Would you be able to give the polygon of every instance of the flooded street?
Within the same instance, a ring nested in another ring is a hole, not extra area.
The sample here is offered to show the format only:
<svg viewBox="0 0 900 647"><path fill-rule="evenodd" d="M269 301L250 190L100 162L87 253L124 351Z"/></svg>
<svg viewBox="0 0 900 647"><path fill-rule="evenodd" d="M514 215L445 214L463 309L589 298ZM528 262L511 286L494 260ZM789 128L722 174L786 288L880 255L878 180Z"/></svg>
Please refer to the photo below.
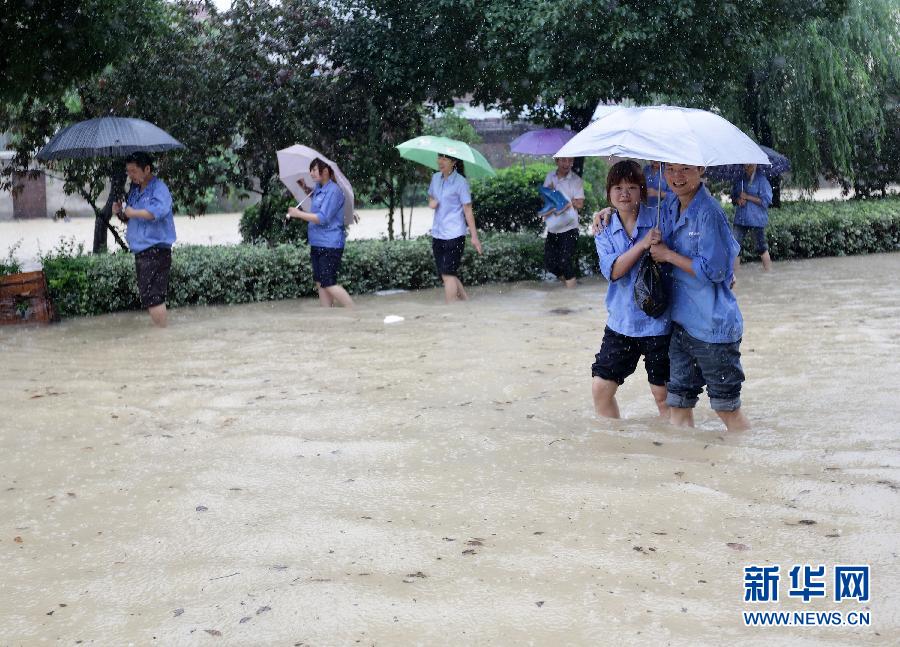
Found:
<svg viewBox="0 0 900 647"><path fill-rule="evenodd" d="M445 307L439 291L359 297L357 311L323 310L312 300L173 310L169 330L152 330L145 312L70 320L51 327L0 328L0 645L66 644L133 645L407 645L719 644L888 645L900 635L900 291L900 253L775 264L769 276L756 263L742 267L736 288L745 319L743 403L754 429L728 436L702 395L694 431L674 428L657 420L643 367L618 391L624 421L600 420L592 414L590 369L606 321L604 281L590 278L572 292L550 284L494 285L470 290L470 303ZM744 627L741 612L754 611L871 611L870 627ZM871 565L871 601L834 603L832 571L835 564ZM755 605L744 602L744 566L781 566L780 603ZM794 564L827 565L827 597L805 604L787 596ZM401 323L384 325L387 314L405 317Z"/></svg>

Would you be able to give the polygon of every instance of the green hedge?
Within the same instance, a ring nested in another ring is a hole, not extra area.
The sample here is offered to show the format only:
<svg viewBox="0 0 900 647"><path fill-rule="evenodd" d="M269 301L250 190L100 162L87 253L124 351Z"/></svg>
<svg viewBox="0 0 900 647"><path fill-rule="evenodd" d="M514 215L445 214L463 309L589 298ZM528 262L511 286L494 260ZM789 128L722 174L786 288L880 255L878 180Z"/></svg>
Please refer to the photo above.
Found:
<svg viewBox="0 0 900 647"><path fill-rule="evenodd" d="M171 306L241 303L311 296L315 294L308 247L283 244L272 247L264 245L202 246L177 246L174 250L168 302ZM42 260L53 302L61 316L91 315L122 310L140 309L133 256L125 253L103 255L53 256ZM367 240L350 242L345 250L339 281L351 292L356 294L391 288L418 289L438 286L429 237L406 241ZM543 240L530 234L486 234L484 255L480 256L467 244L460 273L463 282L470 285L521 280L537 280L542 276Z"/></svg>
<svg viewBox="0 0 900 647"><path fill-rule="evenodd" d="M474 211L478 228L486 231L519 232L541 232L544 228L544 221L536 214L543 203L537 190L543 183L547 173L556 166L545 163L538 163L525 166L515 165L499 170L495 177L471 181L471 187ZM591 214L600 203L595 195L592 184L585 180L585 207L580 214L584 223L589 222Z"/></svg>
<svg viewBox="0 0 900 647"><path fill-rule="evenodd" d="M168 303L174 306L201 304L229 304L312 296L314 292L308 247L284 244L273 247L262 245L206 246L177 246L174 251ZM900 198L866 202L794 203L770 213L771 223L767 231L773 258L782 259L894 251L900 250ZM52 298L60 316L90 315L139 308L133 257L128 254L93 255L60 253L42 259ZM346 248L339 280L349 291L356 294L391 288L418 289L440 285L434 270L430 237L406 241L351 241ZM543 275L543 240L531 233L486 233L483 237L485 255L479 257L467 242L460 277L466 285L541 279ZM581 275L596 273L597 261L593 238L582 235L578 242L578 267Z"/></svg>
<svg viewBox="0 0 900 647"><path fill-rule="evenodd" d="M893 251L900 249L900 199L896 198L822 202L801 201L786 203L779 209L769 209L769 225L766 230L771 257L776 260L851 255L866 253ZM751 236L746 236L741 257L748 260L758 259ZM729 218L734 210L729 208Z"/></svg>

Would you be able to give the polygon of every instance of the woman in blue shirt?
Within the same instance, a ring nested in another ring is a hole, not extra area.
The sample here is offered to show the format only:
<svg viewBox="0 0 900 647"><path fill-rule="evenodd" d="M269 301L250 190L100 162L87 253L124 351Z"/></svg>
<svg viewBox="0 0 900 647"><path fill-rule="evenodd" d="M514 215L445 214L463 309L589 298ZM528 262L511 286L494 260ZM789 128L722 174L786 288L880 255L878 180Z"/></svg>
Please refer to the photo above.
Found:
<svg viewBox="0 0 900 647"><path fill-rule="evenodd" d="M734 295L730 288L735 260L739 250L721 205L701 183L704 167L666 163L664 172L666 180L675 197L665 203L673 229L671 246L661 242L650 247L654 260L672 265L672 292L671 315L673 327L669 353L670 367L667 402L670 407L670 419L675 424L693 427L693 410L705 385L712 407L730 432L749 429L749 423L741 409L740 394L744 376L740 361L740 343L743 332L743 319Z"/></svg>
<svg viewBox="0 0 900 647"><path fill-rule="evenodd" d="M312 193L312 204L309 212L303 211L295 207L289 207L287 217L305 220L309 223L308 236L313 275L320 302L323 307L331 307L336 303L351 309L354 305L350 296L344 288L337 283L337 277L345 244L345 236L343 210L345 198L343 192L333 179L333 169L320 159L316 158L310 163L310 175L316 184Z"/></svg>
<svg viewBox="0 0 900 647"><path fill-rule="evenodd" d="M457 274L465 245L466 230L470 231L472 244L478 253L483 253L476 228L472 207L472 200L462 161L455 158L438 154L437 159L439 171L434 174L428 189L429 207L435 210L432 231L432 245L438 274L442 278L447 303L469 298Z"/></svg>
<svg viewBox="0 0 900 647"><path fill-rule="evenodd" d="M770 183L762 173L757 173L757 164L745 164L745 175L734 181L731 193L731 198L736 207L734 219L733 234L739 245L741 245L747 233L752 233L756 241L756 250L760 257L765 271L769 271L772 265L765 234L765 228L768 223L768 208L771 204L773 195Z"/></svg>
<svg viewBox="0 0 900 647"><path fill-rule="evenodd" d="M668 310L658 317L650 317L638 307L633 297L639 262L653 245L669 238L670 228L664 214L657 229L657 210L641 203L648 197L645 177L637 163L632 161L616 163L609 171L606 182L607 200L615 209L607 226L596 234L595 241L602 273L609 281L606 298L608 317L600 350L592 367L592 393L596 413L602 417L619 418L619 410L615 397L617 389L636 369L639 359L643 355L651 392L662 417L668 414L666 383L669 378L669 347L671 324Z"/></svg>

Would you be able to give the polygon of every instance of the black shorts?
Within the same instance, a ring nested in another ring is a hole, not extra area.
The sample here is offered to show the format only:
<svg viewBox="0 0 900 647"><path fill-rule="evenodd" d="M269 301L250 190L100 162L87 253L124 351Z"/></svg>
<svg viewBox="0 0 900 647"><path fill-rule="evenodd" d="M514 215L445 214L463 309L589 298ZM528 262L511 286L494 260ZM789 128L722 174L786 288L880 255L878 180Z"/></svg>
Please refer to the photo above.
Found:
<svg viewBox="0 0 900 647"><path fill-rule="evenodd" d="M444 239L434 238L432 242L432 247L438 274L443 275L457 276L465 245L465 235L451 239Z"/></svg>
<svg viewBox="0 0 900 647"><path fill-rule="evenodd" d="M643 355L649 383L658 386L664 386L669 379L670 366L669 353L670 335L639 337L632 337L620 334L606 327L600 350L596 355L592 368L592 376L622 384L626 378L635 372L640 356Z"/></svg>
<svg viewBox="0 0 900 647"><path fill-rule="evenodd" d="M330 287L337 284L337 274L340 268L342 256L344 248L335 248L311 246L310 256L314 280L323 288Z"/></svg>
<svg viewBox="0 0 900 647"><path fill-rule="evenodd" d="M575 261L577 243L579 232L577 228L561 233L548 233L546 238L544 256L545 267L547 271L564 280L576 278Z"/></svg>
<svg viewBox="0 0 900 647"><path fill-rule="evenodd" d="M172 258L170 247L154 246L135 254L135 260L138 289L142 308L146 309L166 303Z"/></svg>

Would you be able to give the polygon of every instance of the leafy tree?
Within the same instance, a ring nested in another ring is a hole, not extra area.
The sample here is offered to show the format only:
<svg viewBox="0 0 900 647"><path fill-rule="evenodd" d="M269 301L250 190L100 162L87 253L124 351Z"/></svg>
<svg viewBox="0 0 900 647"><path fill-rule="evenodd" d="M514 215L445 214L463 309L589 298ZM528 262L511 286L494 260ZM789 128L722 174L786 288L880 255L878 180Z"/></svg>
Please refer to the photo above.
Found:
<svg viewBox="0 0 900 647"><path fill-rule="evenodd" d="M16 102L25 98L59 96L73 83L87 79L114 59L121 51L122 43L131 43L152 20L161 3L154 0L0 0L0 79L0 101Z"/></svg>
<svg viewBox="0 0 900 647"><path fill-rule="evenodd" d="M481 143L482 139L470 122L463 115L463 111L458 108L449 108L438 115L425 121L423 134L445 137L458 140L473 145Z"/></svg>
<svg viewBox="0 0 900 647"><path fill-rule="evenodd" d="M885 192L886 183L900 179L900 161L896 146L898 135L897 103L900 92L900 7L892 0L852 0L845 17L839 20L815 19L800 24L797 29L756 48L748 58L746 101L735 111L736 117L746 121L763 144L775 146L793 161L793 181L804 188L815 188L820 173L843 184L847 191L852 186L860 196L876 191Z"/></svg>

